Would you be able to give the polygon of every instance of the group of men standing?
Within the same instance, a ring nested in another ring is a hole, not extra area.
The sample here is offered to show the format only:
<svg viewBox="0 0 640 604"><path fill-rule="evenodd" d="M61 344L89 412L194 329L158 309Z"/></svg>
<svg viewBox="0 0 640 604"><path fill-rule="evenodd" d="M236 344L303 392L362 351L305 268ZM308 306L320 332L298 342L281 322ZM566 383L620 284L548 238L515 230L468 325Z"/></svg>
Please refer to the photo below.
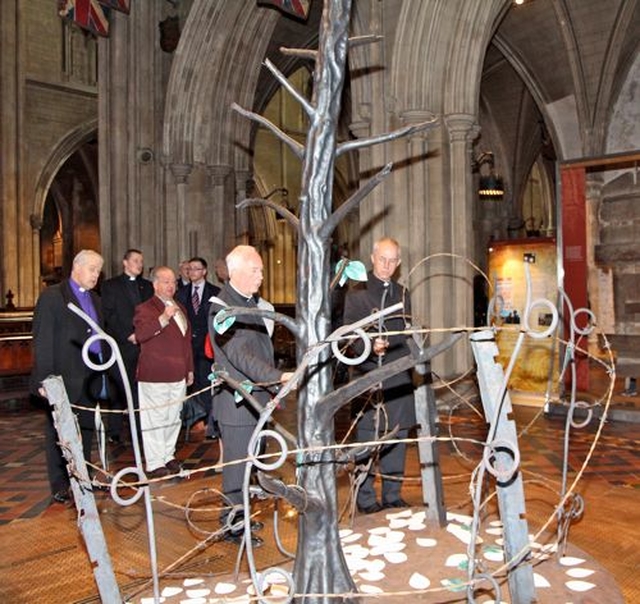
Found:
<svg viewBox="0 0 640 604"><path fill-rule="evenodd" d="M82 359L82 347L92 332L91 327L67 307L71 303L81 308L112 335L119 345L129 382L133 385L134 406L138 407L147 476L154 478L175 474L182 469L174 454L181 425L181 404L189 387L195 395L182 414L187 424L206 419L209 437L221 436L224 449L223 492L234 509L242 506L243 465L232 462L245 458L250 440L259 414L224 381L218 386L212 406L210 386L211 360L205 351L205 340L209 335L215 361L236 383L252 383L252 394L263 406L293 374L276 368L269 321L256 314L238 315L228 329L220 333L213 327L213 318L224 306L253 309L267 306L258 294L263 278L263 261L255 248L240 244L226 256L226 278L221 289L206 281L207 262L199 256L182 265L179 279L171 268L164 266L153 269L151 283L143 278L143 256L139 250L129 249L123 257L123 273L102 283L102 301L94 291L104 262L100 254L86 249L75 256L70 278L43 291L34 312L33 334L35 361L32 376L32 392L44 395L40 383L50 374L63 376L71 404L77 405L85 458L91 460L94 408L107 398L124 408L124 381L116 379L110 395L105 390L109 375L89 369ZM373 268L366 283L346 294L344 321L350 323L397 302L404 301L404 311L379 323L369 359L355 370L363 373L404 355L408 349L402 332L409 320L410 308L407 291L392 279L400 263L400 246L394 239L384 238L375 243L371 257ZM378 399L385 407L386 426L376 419L380 406L366 404L357 431L359 440L368 442L397 425L401 439L415 422L411 373L407 372L383 382ZM371 473L362 484L356 501L361 512L372 513L387 507L406 507L406 502L400 496L405 454L404 443L385 446L379 457L383 476L381 501L376 496ZM69 479L49 413L46 438L47 467L54 502L69 500ZM122 414L111 414L109 425L111 441L118 442L122 435ZM92 345L90 354L103 359L112 354L104 342ZM240 542L242 529L233 527L227 538ZM253 536L255 546L262 542Z"/></svg>

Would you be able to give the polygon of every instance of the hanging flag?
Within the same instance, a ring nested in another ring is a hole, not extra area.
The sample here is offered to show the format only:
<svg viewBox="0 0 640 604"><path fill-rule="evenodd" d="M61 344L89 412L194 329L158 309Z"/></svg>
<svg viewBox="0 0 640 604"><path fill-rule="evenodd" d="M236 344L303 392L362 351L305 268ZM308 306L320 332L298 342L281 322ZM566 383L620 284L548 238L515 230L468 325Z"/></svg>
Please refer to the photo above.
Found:
<svg viewBox="0 0 640 604"><path fill-rule="evenodd" d="M61 17L74 22L80 27L97 35L105 37L109 36L109 23L108 19L109 9L103 6L96 0L59 0L59 14Z"/></svg>
<svg viewBox="0 0 640 604"><path fill-rule="evenodd" d="M99 3L104 6L124 13L129 14L130 10L130 0L98 0Z"/></svg>
<svg viewBox="0 0 640 604"><path fill-rule="evenodd" d="M259 5L273 6L282 12L299 18L303 20L306 20L308 16L311 0L258 0Z"/></svg>

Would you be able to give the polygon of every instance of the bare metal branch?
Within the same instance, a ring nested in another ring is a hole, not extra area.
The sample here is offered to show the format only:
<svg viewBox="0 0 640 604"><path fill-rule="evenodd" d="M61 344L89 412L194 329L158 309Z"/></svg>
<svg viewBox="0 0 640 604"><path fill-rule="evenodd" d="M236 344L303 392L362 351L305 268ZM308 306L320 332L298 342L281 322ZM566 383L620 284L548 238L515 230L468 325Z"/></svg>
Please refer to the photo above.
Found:
<svg viewBox="0 0 640 604"><path fill-rule="evenodd" d="M344 463L355 462L368 456L373 450L377 448L386 441L395 439L401 426L396 425L393 429L385 434L378 437L375 445L365 445L354 447L350 447L345 450L341 450L336 454L336 458L339 463Z"/></svg>
<svg viewBox="0 0 640 604"><path fill-rule="evenodd" d="M294 48L280 47L280 51L283 55L288 56L294 56L307 59L316 60L318 55L318 51L317 50L302 48Z"/></svg>
<svg viewBox="0 0 640 604"><path fill-rule="evenodd" d="M290 82L277 68L268 58L264 62L265 67L269 70L285 89L300 103L307 114L310 118L314 115L315 111L314 107L301 95L299 91L295 89Z"/></svg>
<svg viewBox="0 0 640 604"><path fill-rule="evenodd" d="M385 179L392 169L393 163L390 162L364 185L360 188L334 212L321 228L320 233L322 237L328 237L347 214L354 210L369 193L381 182Z"/></svg>
<svg viewBox="0 0 640 604"><path fill-rule="evenodd" d="M279 215L285 219L297 231L299 231L299 219L290 210L279 204L269 199L257 198L247 198L235 206L239 209L243 209L252 206L267 206L275 211Z"/></svg>
<svg viewBox="0 0 640 604"><path fill-rule="evenodd" d="M304 156L304 146L290 137L276 126L269 120L254 112L244 109L234 102L231 106L231 108L245 117L261 124L271 131L275 136L281 140L291 149L295 156L302 160Z"/></svg>
<svg viewBox="0 0 640 604"><path fill-rule="evenodd" d="M278 497L287 501L300 513L305 513L311 507L318 509L322 509L320 502L315 499L309 498L303 489L296 486L285 485L281 480L271 477L262 471L258 471L257 476L260 486L266 491Z"/></svg>
<svg viewBox="0 0 640 604"><path fill-rule="evenodd" d="M438 123L438 118L401 128L391 132L376 136L348 141L337 146L336 153L336 158L347 152L401 138L412 134L416 132L430 128L434 126Z"/></svg>
<svg viewBox="0 0 640 604"><path fill-rule="evenodd" d="M276 322L283 324L294 336L298 337L300 329L296 320L289 316L282 313L261 308L254 308L229 306L222 309L218 312L222 313L220 316L222 321L228 317L251 316L258 316L262 318L270 319Z"/></svg>
<svg viewBox="0 0 640 604"><path fill-rule="evenodd" d="M377 42L383 40L384 38L383 36L374 34L369 34L367 35L350 37L348 41L349 47L351 49L360 46Z"/></svg>

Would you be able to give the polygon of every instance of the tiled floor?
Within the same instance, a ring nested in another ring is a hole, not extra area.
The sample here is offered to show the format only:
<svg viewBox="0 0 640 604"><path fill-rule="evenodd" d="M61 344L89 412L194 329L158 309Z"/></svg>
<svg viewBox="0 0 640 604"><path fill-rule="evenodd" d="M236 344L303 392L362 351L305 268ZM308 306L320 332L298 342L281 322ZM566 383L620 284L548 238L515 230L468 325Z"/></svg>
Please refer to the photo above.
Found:
<svg viewBox="0 0 640 604"><path fill-rule="evenodd" d="M571 432L568 478L570 483L590 455L578 490L584 497L587 505L584 518L571 527L569 540L593 556L611 572L630 602L639 595L635 570L640 566L640 554L636 544L640 534L640 424L613 422L605 423L596 448L591 448L598 425L595 421L586 428ZM52 542L59 545L55 554L64 556L77 549L73 510L59 505L50 506L44 465L43 442L43 413L24 400L6 404L0 409L0 543L23 535L21 542L28 551L19 564L4 547L0 547L0 586L3 573L26 573L52 572L42 564L33 564L33 559L46 561L52 555ZM515 412L520 438L525 483L546 485L548 501L530 511L532 521L540 520L553 509L560 483L564 442L564 418L546 417L535 408L518 406ZM463 405L449 413L446 404L440 408L440 436L460 439L455 446L445 440L439 445L448 510L466 498L469 473L474 466L464 458L477 459L481 447L473 442L483 438L486 428L483 419ZM203 433L193 433L189 444L181 442L179 454L188 469L210 467L218 460L218 445L205 440ZM132 528L128 523L133 523L127 512L115 512L105 503L105 513L119 514L114 521L121 532L120 543L126 544L141 527ZM131 446L110 447L110 457L114 468L131 464ZM408 483L405 489L406 498L414 505L420 504L420 487ZM194 477L191 488L206 488L214 483L210 470L205 476ZM219 564L231 565L235 562L233 549L221 549ZM411 447L408 457L410 474L418 476L416 449ZM282 422L290 427L295 422L291 408L283 414ZM91 601L84 596L61 596L60 602ZM50 536L61 532L57 541L54 537L40 538L37 532L43 530ZM49 587L56 577L47 575ZM52 601L45 595L41 601ZM100 494L101 501L109 496Z"/></svg>

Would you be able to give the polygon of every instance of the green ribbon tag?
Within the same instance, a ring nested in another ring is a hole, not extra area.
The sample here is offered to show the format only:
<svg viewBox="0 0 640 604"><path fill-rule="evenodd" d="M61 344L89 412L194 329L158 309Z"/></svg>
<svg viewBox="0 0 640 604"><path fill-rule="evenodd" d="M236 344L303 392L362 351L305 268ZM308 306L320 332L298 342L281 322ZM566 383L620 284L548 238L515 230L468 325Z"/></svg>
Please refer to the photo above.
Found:
<svg viewBox="0 0 640 604"><path fill-rule="evenodd" d="M250 381L246 380L241 383L242 389L247 393L251 393L253 389L253 385ZM235 391L234 395L234 399L236 403L240 403L244 398L244 397L239 391Z"/></svg>
<svg viewBox="0 0 640 604"><path fill-rule="evenodd" d="M363 282L367 281L367 273L365 265L360 261L355 260L353 261L348 261L344 259L341 259L336 266L336 274L340 271L344 262L348 262L342 273L338 284L341 286L349 279Z"/></svg>
<svg viewBox="0 0 640 604"><path fill-rule="evenodd" d="M229 316L223 319L221 315L224 311L222 308L214 317L213 324L216 333L221 334L225 333L233 324L235 321L235 316Z"/></svg>

